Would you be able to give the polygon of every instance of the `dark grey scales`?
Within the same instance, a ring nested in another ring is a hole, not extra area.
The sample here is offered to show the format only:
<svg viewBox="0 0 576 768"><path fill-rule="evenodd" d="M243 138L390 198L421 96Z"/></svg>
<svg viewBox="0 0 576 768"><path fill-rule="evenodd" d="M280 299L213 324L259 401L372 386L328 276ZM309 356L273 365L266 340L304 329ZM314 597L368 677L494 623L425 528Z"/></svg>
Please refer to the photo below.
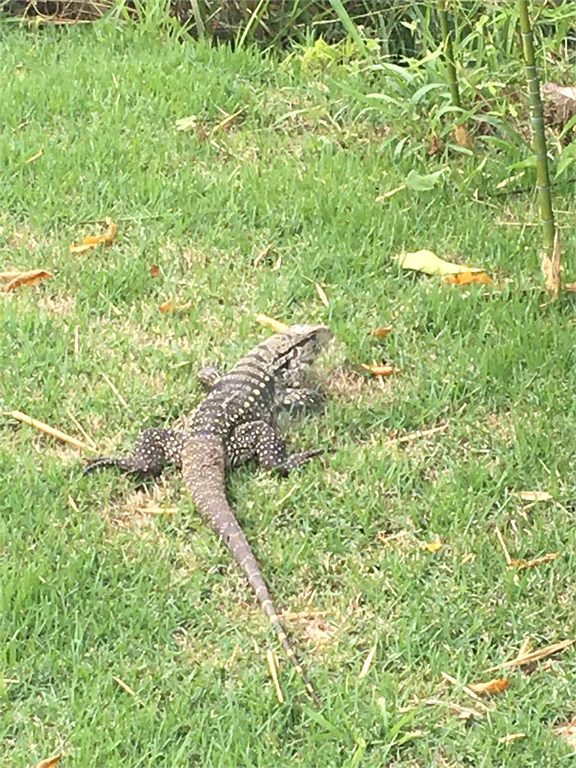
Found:
<svg viewBox="0 0 576 768"><path fill-rule="evenodd" d="M116 458L97 458L88 463L85 474L103 466L117 466L124 472L150 476L159 476L166 460L181 467L184 481L191 493L195 505L230 549L236 562L243 570L288 657L302 678L310 696L319 704L319 698L301 666L280 621L258 563L225 495L225 471L254 457L264 469L275 469L283 475L307 462L321 451L315 449L289 455L277 427L276 416L279 408L300 403L318 404L320 397L318 391L305 388L306 376L309 366L332 337L331 331L325 326L293 326L285 332L274 335L250 351L230 372L222 374L215 368L202 369L201 379L211 389L194 415L186 432L161 429L146 430L139 438L132 456Z"/></svg>

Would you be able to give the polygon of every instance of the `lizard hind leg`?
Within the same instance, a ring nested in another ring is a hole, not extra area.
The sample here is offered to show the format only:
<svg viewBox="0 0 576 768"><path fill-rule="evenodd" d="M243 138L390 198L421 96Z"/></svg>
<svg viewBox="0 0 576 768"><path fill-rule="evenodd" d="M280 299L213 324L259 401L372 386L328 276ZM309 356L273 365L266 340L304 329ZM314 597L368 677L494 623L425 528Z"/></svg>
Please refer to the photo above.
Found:
<svg viewBox="0 0 576 768"><path fill-rule="evenodd" d="M133 454L125 457L102 457L90 460L84 470L85 475L96 469L111 466L117 467L124 473L137 474L141 476L158 477L161 473L166 461L177 465L181 464L182 451L187 439L186 433L163 429L150 429L142 432L136 443Z"/></svg>

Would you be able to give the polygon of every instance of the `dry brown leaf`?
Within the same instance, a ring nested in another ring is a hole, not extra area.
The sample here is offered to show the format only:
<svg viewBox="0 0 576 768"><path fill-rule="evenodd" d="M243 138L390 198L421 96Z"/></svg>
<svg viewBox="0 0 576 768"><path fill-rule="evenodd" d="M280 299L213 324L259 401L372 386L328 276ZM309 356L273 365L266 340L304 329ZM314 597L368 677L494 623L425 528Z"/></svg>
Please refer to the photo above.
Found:
<svg viewBox="0 0 576 768"><path fill-rule="evenodd" d="M514 495L523 500L528 501L549 501L554 498L548 492L542 491L521 491L514 494Z"/></svg>
<svg viewBox="0 0 576 768"><path fill-rule="evenodd" d="M4 272L0 272L0 280L11 280L21 274L21 270L11 270Z"/></svg>
<svg viewBox="0 0 576 768"><path fill-rule="evenodd" d="M385 338L393 329L393 325L388 325L378 328L373 331L373 335L378 338Z"/></svg>
<svg viewBox="0 0 576 768"><path fill-rule="evenodd" d="M261 324L269 327L277 333L281 333L285 332L289 330L289 326L279 321L269 317L263 314L257 314L255 318L257 322Z"/></svg>
<svg viewBox="0 0 576 768"><path fill-rule="evenodd" d="M42 760L34 767L37 768L53 768L57 765L63 755L58 754Z"/></svg>
<svg viewBox="0 0 576 768"><path fill-rule="evenodd" d="M549 553L541 557L526 561L522 559L512 559L508 564L509 567L515 567L521 569L523 569L537 566L544 563L552 561L556 559L560 556L560 553Z"/></svg>
<svg viewBox="0 0 576 768"><path fill-rule="evenodd" d="M392 374L397 373L402 370L392 365L382 365L374 364L370 365L366 364L361 364L361 368L368 371L373 375L378 376L388 376Z"/></svg>
<svg viewBox="0 0 576 768"><path fill-rule="evenodd" d="M554 733L566 740L570 745L572 747L576 750L576 714L569 722L561 726L559 726L554 729Z"/></svg>
<svg viewBox="0 0 576 768"><path fill-rule="evenodd" d="M440 146L440 142L438 133L436 131L433 136L430 148L428 151L428 156L433 156L437 154L439 150Z"/></svg>
<svg viewBox="0 0 576 768"><path fill-rule="evenodd" d="M558 298L561 286L561 272L563 268L560 261L561 251L559 237L559 230L556 229L555 234L553 252L550 258L546 252L542 252L542 269L545 280L546 289L551 293L554 300Z"/></svg>
<svg viewBox="0 0 576 768"><path fill-rule="evenodd" d="M152 264L149 269L150 274L152 278L156 278L159 277L160 271L160 269L158 265L154 264Z"/></svg>
<svg viewBox="0 0 576 768"><path fill-rule="evenodd" d="M316 290L321 301L324 305L324 306L328 307L329 305L329 300L324 290L320 284L316 283L315 286Z"/></svg>
<svg viewBox="0 0 576 768"><path fill-rule="evenodd" d="M570 292L576 292L576 282L574 283L565 284L564 287L565 291Z"/></svg>
<svg viewBox="0 0 576 768"><path fill-rule="evenodd" d="M576 640L572 639L567 639L554 644L550 646L527 653L521 657L493 666L486 671L490 672L498 669L510 667L521 666L541 659L564 650L573 644Z"/></svg>
<svg viewBox="0 0 576 768"><path fill-rule="evenodd" d="M473 137L468 130L466 124L455 125L454 134L456 141L460 146L473 150L475 146L475 142Z"/></svg>
<svg viewBox="0 0 576 768"><path fill-rule="evenodd" d="M465 271L457 274L447 275L444 279L444 283L452 284L457 286L477 283L484 284L493 284L492 279L484 272L479 272Z"/></svg>
<svg viewBox="0 0 576 768"><path fill-rule="evenodd" d="M24 285L28 286L35 285L41 282L42 280L51 278L52 274L46 270L40 269L36 269L19 273L11 279L9 283L5 286L5 291L12 291L19 287Z"/></svg>
<svg viewBox="0 0 576 768"><path fill-rule="evenodd" d="M98 244L103 243L108 246L112 243L116 236L118 231L117 226L110 217L106 217L105 221L107 225L107 229L102 235L87 235L81 244L77 245L71 245L69 250L73 253L80 254L92 249Z"/></svg>
<svg viewBox="0 0 576 768"><path fill-rule="evenodd" d="M500 678L498 679L493 679L489 681L481 683L470 683L467 687L475 693L481 696L484 695L492 695L502 693L509 685L509 678Z"/></svg>
<svg viewBox="0 0 576 768"><path fill-rule="evenodd" d="M436 540L431 542L425 543L422 544L422 548L430 552L434 553L438 551L443 545L440 540Z"/></svg>

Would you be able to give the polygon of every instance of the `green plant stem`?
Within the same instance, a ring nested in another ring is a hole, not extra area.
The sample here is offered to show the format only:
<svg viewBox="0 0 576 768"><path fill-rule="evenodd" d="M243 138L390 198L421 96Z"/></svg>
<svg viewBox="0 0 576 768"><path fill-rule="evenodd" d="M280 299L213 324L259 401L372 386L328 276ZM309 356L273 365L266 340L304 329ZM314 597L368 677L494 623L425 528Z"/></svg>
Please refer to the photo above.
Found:
<svg viewBox="0 0 576 768"><path fill-rule="evenodd" d="M543 227L543 250L549 257L553 253L555 233L555 225L552 205L551 190L546 145L543 108L540 93L539 81L535 61L534 45L527 0L519 0L519 15L526 74L529 90L529 99L533 140L533 150L535 154L537 163L537 183L540 215Z"/></svg>
<svg viewBox="0 0 576 768"><path fill-rule="evenodd" d="M453 52L452 39L452 35L449 28L448 17L445 0L438 0L438 9L442 33L444 52L447 67L449 84L452 100L454 106L461 108L461 103Z"/></svg>

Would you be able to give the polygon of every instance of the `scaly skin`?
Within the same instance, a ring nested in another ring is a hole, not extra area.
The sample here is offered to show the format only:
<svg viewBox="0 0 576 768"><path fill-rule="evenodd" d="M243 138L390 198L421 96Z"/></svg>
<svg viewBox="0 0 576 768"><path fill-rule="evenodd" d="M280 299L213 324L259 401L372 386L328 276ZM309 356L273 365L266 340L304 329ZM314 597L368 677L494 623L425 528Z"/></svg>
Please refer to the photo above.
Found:
<svg viewBox="0 0 576 768"><path fill-rule="evenodd" d="M289 455L277 429L276 414L281 404L296 402L295 391L302 391L302 400L318 401L318 392L302 389L308 367L332 336L328 328L321 326L294 326L286 332L271 337L248 353L231 371L221 375L211 368L204 378L213 387L196 412L187 431L177 431L158 429L145 431L138 440L133 455L128 457L95 459L88 464L85 473L102 466L116 466L125 472L156 476L160 474L166 460L182 468L183 477L198 510L220 536L245 574L288 657L301 677L310 696L319 705L320 700L300 664L281 623L259 565L228 501L225 492L225 472L227 467L236 466L254 457L264 469L277 469L282 475L305 463L320 452L315 449Z"/></svg>

